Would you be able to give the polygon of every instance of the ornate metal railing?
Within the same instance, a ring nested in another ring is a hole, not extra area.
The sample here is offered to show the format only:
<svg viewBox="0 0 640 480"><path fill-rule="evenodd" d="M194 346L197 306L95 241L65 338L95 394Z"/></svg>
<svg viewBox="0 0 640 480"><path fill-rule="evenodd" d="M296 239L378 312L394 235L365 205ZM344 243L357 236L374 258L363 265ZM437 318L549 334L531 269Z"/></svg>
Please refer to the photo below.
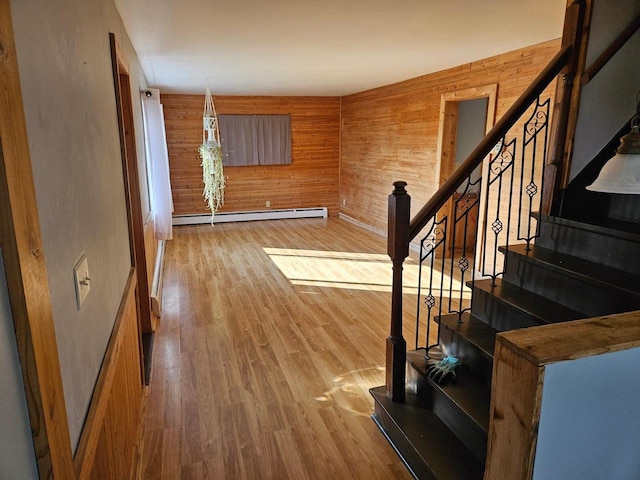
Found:
<svg viewBox="0 0 640 480"><path fill-rule="evenodd" d="M406 346L403 334L402 308L402 276L403 264L409 253L409 243L419 237L418 301L416 311L415 348L424 348L429 356L440 343L439 328L432 337L433 318L455 313L460 321L471 306L471 287L477 277L498 279L504 271L504 255L499 247L509 248L510 243L525 243L529 249L537 233L537 226L530 214L541 206L543 191L543 170L546 163L550 109L550 99L543 100L541 95L572 58L572 46L564 46L541 73L413 219L409 221L410 201L405 182L394 182L395 189L389 198L388 251L393 263L391 334L387 340L386 386L388 396L395 401L404 401Z"/></svg>
<svg viewBox="0 0 640 480"><path fill-rule="evenodd" d="M415 349L425 348L428 356L438 353L431 351L440 344L439 327L432 320L448 314L455 314L459 322L463 322L463 314L471 309L470 296L476 277L491 278L494 283L504 272L506 250L515 243L525 243L529 250L537 234L537 226L531 214L540 210L544 180L543 166L546 162L550 107L550 99L542 100L538 96L525 123L515 127L500 139L489 156L485 170L481 176L471 173L453 195L451 208L447 211L447 205L427 223L424 235L420 238L418 288L418 300L416 306L416 322ZM426 337L420 339L422 325L426 325ZM432 326L436 328L435 343L430 334ZM504 246L504 252L499 251L499 246Z"/></svg>

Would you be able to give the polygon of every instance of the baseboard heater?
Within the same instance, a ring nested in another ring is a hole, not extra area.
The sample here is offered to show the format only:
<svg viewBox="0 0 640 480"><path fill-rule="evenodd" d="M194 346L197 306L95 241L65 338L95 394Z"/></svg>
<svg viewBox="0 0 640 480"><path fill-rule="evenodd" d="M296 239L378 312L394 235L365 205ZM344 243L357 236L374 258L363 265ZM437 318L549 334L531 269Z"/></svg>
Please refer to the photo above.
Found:
<svg viewBox="0 0 640 480"><path fill-rule="evenodd" d="M254 211L232 212L216 213L213 219L213 223L220 223L250 221L282 219L309 218L327 218L327 207L316 207L314 208L305 208L276 210ZM211 215L197 215L185 215L173 217L173 225L190 225L211 223Z"/></svg>
<svg viewBox="0 0 640 480"><path fill-rule="evenodd" d="M153 314L158 318L161 318L162 308L162 297L163 275L163 267L164 263L163 260L165 245L165 241L161 239L158 243L158 247L155 264L151 293L151 306Z"/></svg>

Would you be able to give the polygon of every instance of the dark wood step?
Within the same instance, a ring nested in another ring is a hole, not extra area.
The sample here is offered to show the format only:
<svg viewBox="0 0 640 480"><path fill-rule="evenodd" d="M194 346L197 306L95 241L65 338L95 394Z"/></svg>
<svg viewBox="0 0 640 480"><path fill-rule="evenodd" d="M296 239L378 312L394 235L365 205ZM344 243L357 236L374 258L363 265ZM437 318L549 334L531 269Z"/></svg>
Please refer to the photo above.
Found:
<svg viewBox="0 0 640 480"><path fill-rule="evenodd" d="M535 214L533 216L539 220L540 235L535 242L537 246L574 256L633 274L640 272L640 231L633 232L633 227L638 230L638 225L617 221L608 221L606 225L595 225L578 221Z"/></svg>
<svg viewBox="0 0 640 480"><path fill-rule="evenodd" d="M374 399L374 413L372 417L413 475L420 480L482 480L484 467L436 415L422 404L416 395L406 392L406 403L394 403L385 396L385 386L371 389L370 392Z"/></svg>
<svg viewBox="0 0 640 480"><path fill-rule="evenodd" d="M536 246L528 251L525 245L513 245L508 248L506 271L503 280L542 296L580 312L586 317L592 317L640 309L640 277L576 257ZM506 247L500 247L503 253L507 251Z"/></svg>
<svg viewBox="0 0 640 480"><path fill-rule="evenodd" d="M447 355L459 358L464 365L468 366L472 373L478 377L490 389L492 375L495 338L497 331L484 322L465 312L459 322L457 314L443 316L439 319L442 348Z"/></svg>
<svg viewBox="0 0 640 480"><path fill-rule="evenodd" d="M468 368L463 365L456 369L457 378L456 382L439 385L431 380L427 374L428 363L424 356L424 350L407 352L407 360L410 367L407 372L407 382L426 406L431 409L481 462L486 458L487 436L489 423L490 389L478 378L474 376Z"/></svg>
<svg viewBox="0 0 640 480"><path fill-rule="evenodd" d="M498 278L494 285L491 279L474 281L474 286L472 310L473 315L498 331L505 331L539 325L573 320L584 318L584 314L544 297Z"/></svg>

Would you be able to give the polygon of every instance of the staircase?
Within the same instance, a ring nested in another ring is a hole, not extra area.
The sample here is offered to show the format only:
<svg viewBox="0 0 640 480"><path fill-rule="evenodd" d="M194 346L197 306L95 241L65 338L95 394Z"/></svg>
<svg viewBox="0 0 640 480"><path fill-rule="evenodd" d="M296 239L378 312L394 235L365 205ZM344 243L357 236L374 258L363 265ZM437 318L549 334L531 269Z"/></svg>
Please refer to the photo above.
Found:
<svg viewBox="0 0 640 480"><path fill-rule="evenodd" d="M370 390L374 400L374 420L417 479L438 480L478 480L485 475L488 435L491 428L492 452L497 440L508 457L511 453L509 438L497 438L490 423L508 416L534 437L536 424L526 424L514 409L504 416L491 405L496 337L500 332L640 310L640 196L599 194L585 191L605 161L612 157L620 136L616 136L572 182L566 186L566 155L572 148L571 114L577 111L580 91L640 28L640 16L634 19L588 69L578 65L586 53L591 1L577 0L568 2L561 50L429 201L410 219L410 199L404 182L394 182L395 189L389 197L388 253L393 263L393 276L390 335L386 344L386 385ZM407 352L403 322L403 266L413 239L418 240L419 264L414 348ZM459 358L455 381L440 385L429 377L427 369L445 355ZM512 472L499 461L491 464L490 478L506 479ZM558 77L552 126L549 122L551 102L543 92ZM472 174L479 167L484 167L481 179ZM504 394L510 390L496 379Z"/></svg>
<svg viewBox="0 0 640 480"><path fill-rule="evenodd" d="M565 219L534 214L539 222L539 236L530 250L523 244L500 249L506 254L506 268L502 279L476 280L473 285L473 302L470 310L460 317L456 314L445 315L437 319L441 330L440 349L447 355L458 357L463 363L458 369L456 383L438 385L426 376L427 363L424 350L410 351L407 356L407 378L408 390L406 403L394 403L387 398L383 387L372 389L375 405L374 419L389 438L417 479L481 479L484 470L489 422L490 392L495 334L502 331L640 309L640 230L636 224L627 223L618 225L622 230Z"/></svg>

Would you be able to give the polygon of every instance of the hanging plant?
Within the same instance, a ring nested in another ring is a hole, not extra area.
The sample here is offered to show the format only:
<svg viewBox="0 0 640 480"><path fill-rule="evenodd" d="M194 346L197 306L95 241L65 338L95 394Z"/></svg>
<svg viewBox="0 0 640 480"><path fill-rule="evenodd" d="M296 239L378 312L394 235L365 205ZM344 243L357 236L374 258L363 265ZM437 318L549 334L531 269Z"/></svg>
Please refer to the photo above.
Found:
<svg viewBox="0 0 640 480"><path fill-rule="evenodd" d="M224 203L224 195L225 181L223 171L222 153L220 142L217 118L210 89L207 85L203 121L203 142L199 149L199 153L202 160L203 178L204 187L203 196L212 214L212 224L215 213Z"/></svg>
<svg viewBox="0 0 640 480"><path fill-rule="evenodd" d="M212 217L218 209L224 204L224 195L225 181L223 171L222 153L220 145L216 144L212 145L202 144L199 149L200 156L202 160L203 178L204 187L203 194L204 199L212 213Z"/></svg>

